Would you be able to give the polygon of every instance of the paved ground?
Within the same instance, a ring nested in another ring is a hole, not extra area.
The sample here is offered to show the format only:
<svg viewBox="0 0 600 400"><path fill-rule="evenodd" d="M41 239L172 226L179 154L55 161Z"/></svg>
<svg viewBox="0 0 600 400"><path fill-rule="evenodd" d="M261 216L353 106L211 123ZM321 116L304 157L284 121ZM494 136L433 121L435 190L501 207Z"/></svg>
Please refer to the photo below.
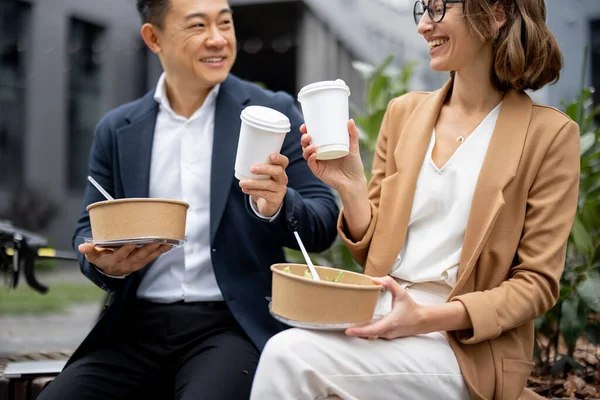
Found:
<svg viewBox="0 0 600 400"><path fill-rule="evenodd" d="M29 352L73 351L91 329L100 311L101 304L86 304L74 306L65 313L59 314L49 314L41 316L0 316L0 354L19 354ZM49 274L39 274L38 279L43 283L49 285L51 290L52 284L56 282L90 282L82 275L76 263L65 263L56 271Z"/></svg>
<svg viewBox="0 0 600 400"><path fill-rule="evenodd" d="M53 314L41 316L20 316L0 317L0 354L18 354L30 352L73 351L90 330L98 315L99 305L93 304L91 305L83 305L74 307L64 314Z"/></svg>

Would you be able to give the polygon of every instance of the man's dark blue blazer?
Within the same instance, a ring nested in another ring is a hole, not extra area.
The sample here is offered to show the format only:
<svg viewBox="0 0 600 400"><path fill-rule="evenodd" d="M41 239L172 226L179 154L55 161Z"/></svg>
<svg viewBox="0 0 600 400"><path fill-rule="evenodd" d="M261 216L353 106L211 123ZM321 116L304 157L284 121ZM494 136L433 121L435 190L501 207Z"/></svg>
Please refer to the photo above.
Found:
<svg viewBox="0 0 600 400"><path fill-rule="evenodd" d="M312 174L302 156L299 127L304 122L292 97L284 93L273 93L231 75L221 84L216 105L210 191L210 239L214 271L224 299L238 322L255 345L260 351L271 336L285 328L269 315L267 298L271 292L271 264L285 262L283 247L298 248L291 227L295 225L308 251L319 252L327 249L335 240L338 209L332 191ZM151 155L158 107L153 90L141 98L111 111L96 126L89 164L89 173L115 198L148 198ZM291 162L286 170L289 182L282 209L276 220L269 222L256 216L249 206L248 197L242 193L234 176L234 166L241 120L240 112L249 105L260 105L273 108L287 115L291 123L291 129L284 142L282 152ZM105 199L89 182L84 193L83 209L73 237L73 245L84 274L102 289L112 293L110 304L96 325L71 358L69 363L107 339L114 324L133 302L141 279L151 264L123 279L115 279L102 274L76 250L85 237L92 237L86 205Z"/></svg>

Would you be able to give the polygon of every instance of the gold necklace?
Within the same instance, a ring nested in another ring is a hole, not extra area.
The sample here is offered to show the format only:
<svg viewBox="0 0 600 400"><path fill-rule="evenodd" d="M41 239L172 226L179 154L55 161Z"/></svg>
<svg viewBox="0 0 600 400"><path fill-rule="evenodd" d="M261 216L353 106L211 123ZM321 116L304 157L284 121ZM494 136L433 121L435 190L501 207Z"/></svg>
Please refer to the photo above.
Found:
<svg viewBox="0 0 600 400"><path fill-rule="evenodd" d="M452 103L450 103L450 107L452 111L455 121L457 127L460 134L456 139L456 141L460 146L465 140L467 135L463 132L459 124L458 118L452 105Z"/></svg>

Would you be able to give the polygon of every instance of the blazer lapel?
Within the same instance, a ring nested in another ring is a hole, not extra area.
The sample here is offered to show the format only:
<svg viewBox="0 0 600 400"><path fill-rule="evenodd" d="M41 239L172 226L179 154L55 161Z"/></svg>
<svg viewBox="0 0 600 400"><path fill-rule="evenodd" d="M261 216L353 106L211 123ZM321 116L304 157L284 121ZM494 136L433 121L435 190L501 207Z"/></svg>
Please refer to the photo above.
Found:
<svg viewBox="0 0 600 400"><path fill-rule="evenodd" d="M378 220L377 230L386 246L370 252L374 255L366 266L365 273L374 276L384 276L388 274L405 241L417 181L425 155L431 139L433 129L448 92L452 86L451 79L440 89L420 103L413 111L402 129L394 153L397 172L384 179L382 183L379 214L387 216ZM377 257L376 253L382 255Z"/></svg>
<svg viewBox="0 0 600 400"><path fill-rule="evenodd" d="M220 88L216 105L211 171L210 220L210 239L212 243L221 220L231 188L234 175L234 169L241 122L240 117L241 112L250 99L238 79L230 75Z"/></svg>
<svg viewBox="0 0 600 400"><path fill-rule="evenodd" d="M123 190L124 198L149 198L150 168L155 125L158 113L158 104L154 99L154 94L152 90L142 98L140 104L136 107L125 117L129 124L117 130L116 137L118 147L119 169ZM143 277L153 263L152 262L132 276ZM136 277L134 288L140 283Z"/></svg>
<svg viewBox="0 0 600 400"><path fill-rule="evenodd" d="M450 296L461 291L474 268L477 260L487 240L491 230L504 204L503 190L515 177L524 146L532 111L532 101L526 94L510 91L505 95L498 118L476 186L467 225L459 264L458 281Z"/></svg>
<svg viewBox="0 0 600 400"><path fill-rule="evenodd" d="M139 105L129 113L126 119L129 124L118 130L116 136L118 147L120 174L125 198L145 198L149 196L149 190L150 168L154 131L158 112L158 105L153 97L155 93L151 92L143 97Z"/></svg>

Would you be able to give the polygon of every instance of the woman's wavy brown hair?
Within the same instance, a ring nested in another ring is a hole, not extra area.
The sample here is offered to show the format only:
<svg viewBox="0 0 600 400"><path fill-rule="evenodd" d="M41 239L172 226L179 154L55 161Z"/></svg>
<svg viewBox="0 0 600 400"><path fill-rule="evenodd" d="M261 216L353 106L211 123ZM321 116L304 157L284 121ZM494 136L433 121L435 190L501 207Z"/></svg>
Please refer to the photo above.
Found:
<svg viewBox="0 0 600 400"><path fill-rule="evenodd" d="M471 33L483 40L493 44L493 62L491 74L492 82L496 88L503 92L510 89L521 90L538 90L547 84L556 82L559 78L562 67L562 56L560 48L556 39L546 24L546 9L545 0L464 0L464 13ZM494 3L498 3L504 8L506 15L506 24L497 31L494 23Z"/></svg>

